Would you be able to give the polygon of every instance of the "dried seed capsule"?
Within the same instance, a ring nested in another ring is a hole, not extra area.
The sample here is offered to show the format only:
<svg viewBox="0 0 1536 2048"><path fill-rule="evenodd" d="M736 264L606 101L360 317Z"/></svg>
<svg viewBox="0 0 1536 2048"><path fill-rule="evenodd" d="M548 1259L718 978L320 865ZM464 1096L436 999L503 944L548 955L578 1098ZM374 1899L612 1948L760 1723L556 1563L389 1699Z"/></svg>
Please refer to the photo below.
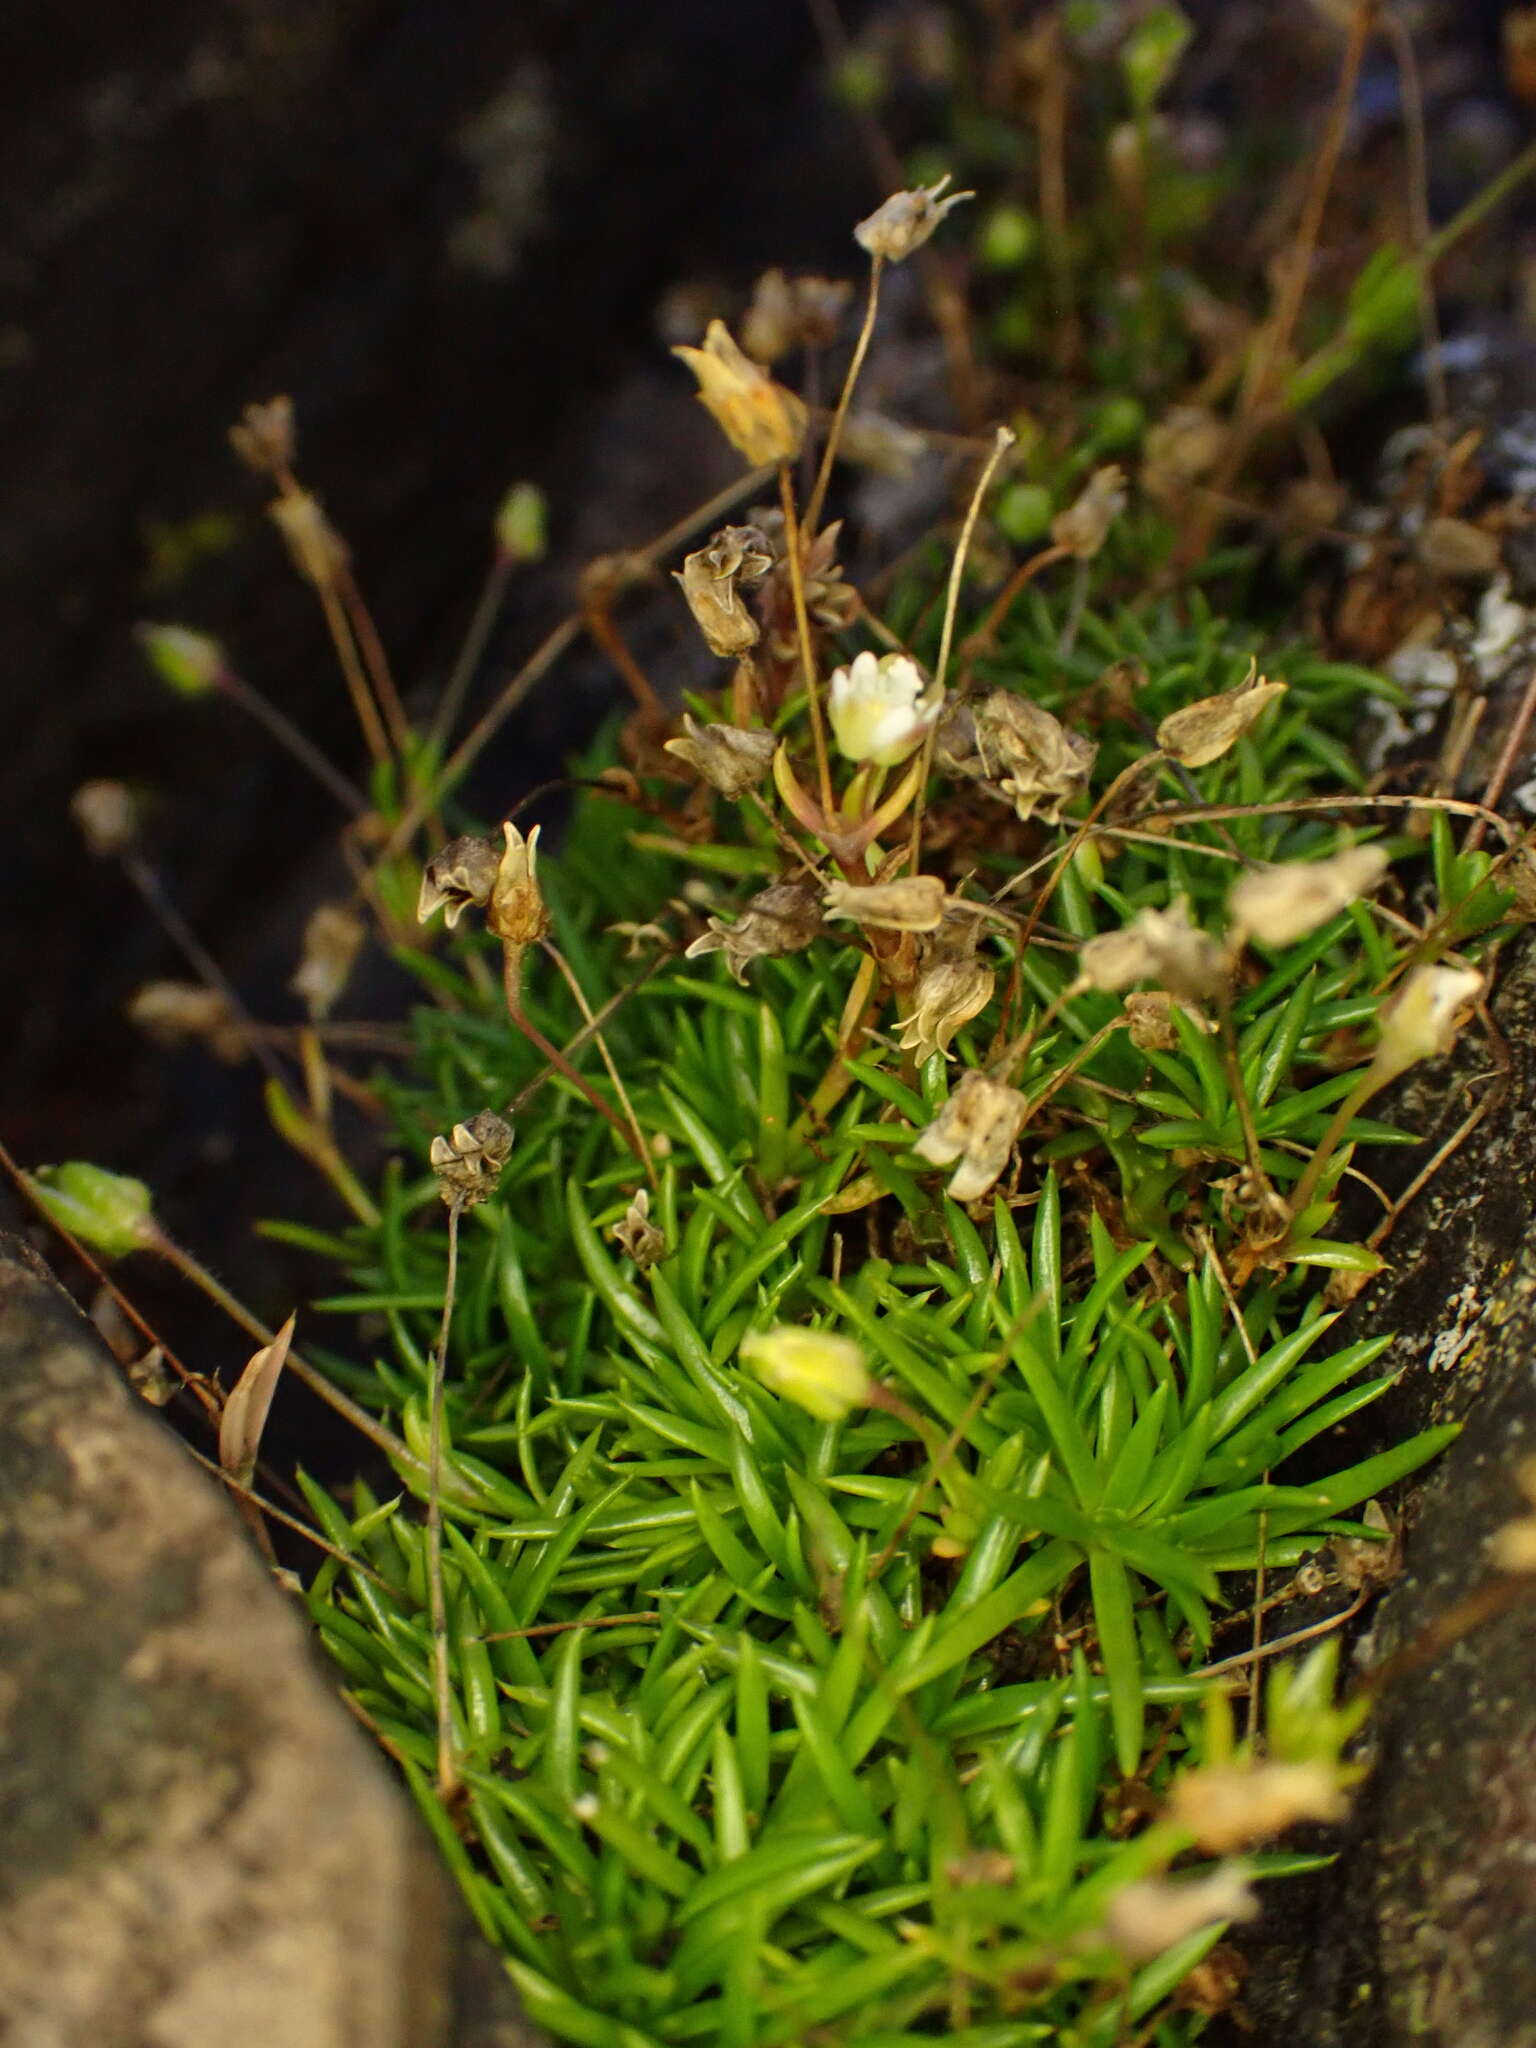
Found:
<svg viewBox="0 0 1536 2048"><path fill-rule="evenodd" d="M536 824L526 838L510 820L503 825L505 844L496 872L486 913L486 927L503 941L518 945L532 944L544 936L549 926L549 913L536 877L537 847L541 827Z"/></svg>
<svg viewBox="0 0 1536 2048"><path fill-rule="evenodd" d="M1078 498L1051 522L1051 538L1078 560L1091 560L1101 551L1113 524L1127 504L1124 470L1118 465L1110 464L1095 470Z"/></svg>
<svg viewBox="0 0 1536 2048"><path fill-rule="evenodd" d="M1117 993L1139 980L1154 980L1171 994L1192 1001L1206 1001L1220 989L1227 975L1222 950L1207 934L1191 924L1182 900L1167 912L1144 908L1125 928L1093 938L1082 947L1079 957L1080 974L1090 987Z"/></svg>
<svg viewBox="0 0 1536 2048"><path fill-rule="evenodd" d="M824 897L827 917L848 919L864 926L908 932L930 932L937 929L944 915L946 888L939 876L919 875L860 887L835 878L828 884Z"/></svg>
<svg viewBox="0 0 1536 2048"><path fill-rule="evenodd" d="M745 729L726 724L698 725L688 713L683 714L683 735L664 742L664 749L693 767L703 780L728 797L736 800L758 785L770 770L777 743L772 733L761 729Z"/></svg>
<svg viewBox="0 0 1536 2048"><path fill-rule="evenodd" d="M424 923L440 908L444 908L446 925L453 928L467 906L483 907L489 902L503 853L493 839L477 835L464 835L447 842L425 865L417 906L417 921Z"/></svg>
<svg viewBox="0 0 1536 2048"><path fill-rule="evenodd" d="M1286 689L1285 683L1257 678L1232 691L1198 701L1166 716L1157 727L1157 745L1168 757L1189 768L1203 767L1226 753L1235 742Z"/></svg>
<svg viewBox="0 0 1536 2048"><path fill-rule="evenodd" d="M803 950L824 930L816 890L807 882L781 880L756 894L733 925L711 916L706 931L686 949L685 958L695 958L723 950L729 970L737 982L745 982L745 968L756 958L778 956Z"/></svg>
<svg viewBox="0 0 1536 2048"><path fill-rule="evenodd" d="M304 1001L312 1021L319 1022L328 1016L344 991L367 933L361 918L343 904L321 904L306 924L301 962L288 987Z"/></svg>
<svg viewBox="0 0 1536 2048"><path fill-rule="evenodd" d="M649 1219L650 1192L642 1187L634 1196L623 1218L613 1228L611 1236L642 1271L656 1264L665 1257L667 1248L665 1235Z"/></svg>
<svg viewBox="0 0 1536 2048"><path fill-rule="evenodd" d="M773 550L759 527L726 527L714 535L707 547L685 557L683 572L673 572L711 652L723 657L740 656L756 644L761 627L742 601L741 588L761 581L773 565Z"/></svg>
<svg viewBox="0 0 1536 2048"><path fill-rule="evenodd" d="M71 798L70 811L90 853L97 858L115 858L131 851L137 842L139 830L138 808L126 784L103 779L89 781L79 787Z"/></svg>
<svg viewBox="0 0 1536 2048"><path fill-rule="evenodd" d="M890 196L854 229L854 240L872 256L891 262L902 262L927 242L950 210L976 196L967 190L942 197L952 178L947 174L930 187L900 191Z"/></svg>
<svg viewBox="0 0 1536 2048"><path fill-rule="evenodd" d="M428 1157L444 1202L451 1206L472 1206L489 1198L512 1151L514 1136L511 1125L488 1108L454 1126L450 1134L433 1137Z"/></svg>
<svg viewBox="0 0 1536 2048"><path fill-rule="evenodd" d="M994 970L975 957L961 959L941 958L925 969L916 985L911 1013L902 1024L899 1041L902 1049L913 1052L920 1063L939 1051L947 1056L956 1032L985 1008L995 989Z"/></svg>

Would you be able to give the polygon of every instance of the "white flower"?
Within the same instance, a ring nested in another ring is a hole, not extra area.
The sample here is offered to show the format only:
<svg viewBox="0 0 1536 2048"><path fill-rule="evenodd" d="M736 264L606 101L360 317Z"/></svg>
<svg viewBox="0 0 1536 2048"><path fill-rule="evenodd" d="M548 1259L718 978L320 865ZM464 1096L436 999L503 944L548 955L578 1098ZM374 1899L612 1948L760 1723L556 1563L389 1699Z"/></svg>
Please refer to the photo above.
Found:
<svg viewBox="0 0 1536 2048"><path fill-rule="evenodd" d="M1381 1037L1371 1066L1379 1087L1417 1062L1446 1054L1454 1043L1462 1013L1484 991L1484 977L1473 969L1421 964L1412 969L1381 1019Z"/></svg>
<svg viewBox="0 0 1536 2048"><path fill-rule="evenodd" d="M850 666L835 669L830 680L830 717L838 749L849 760L890 767L909 757L937 720L943 695L928 682L915 662L903 654L876 655L865 649Z"/></svg>

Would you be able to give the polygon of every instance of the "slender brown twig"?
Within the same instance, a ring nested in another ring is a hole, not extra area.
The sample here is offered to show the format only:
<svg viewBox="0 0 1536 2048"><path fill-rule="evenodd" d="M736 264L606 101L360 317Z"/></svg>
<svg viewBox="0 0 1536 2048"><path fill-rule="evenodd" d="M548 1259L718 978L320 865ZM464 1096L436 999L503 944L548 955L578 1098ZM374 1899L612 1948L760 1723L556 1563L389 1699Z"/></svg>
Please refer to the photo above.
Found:
<svg viewBox="0 0 1536 2048"><path fill-rule="evenodd" d="M808 534L814 539L824 505L838 448L855 387L863 366L876 321L883 261L879 252L871 255L868 291L864 316L823 449L820 465L806 508L805 525Z"/></svg>

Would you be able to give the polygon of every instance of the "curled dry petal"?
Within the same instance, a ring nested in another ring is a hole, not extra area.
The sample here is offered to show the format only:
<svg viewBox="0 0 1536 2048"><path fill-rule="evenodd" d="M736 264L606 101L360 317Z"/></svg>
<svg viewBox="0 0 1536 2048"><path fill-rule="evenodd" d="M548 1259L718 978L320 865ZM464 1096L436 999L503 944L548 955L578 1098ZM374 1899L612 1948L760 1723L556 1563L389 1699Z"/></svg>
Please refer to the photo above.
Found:
<svg viewBox="0 0 1536 2048"><path fill-rule="evenodd" d="M767 365L796 347L825 348L835 340L840 322L853 293L848 281L832 281L816 276L787 277L781 269L770 269L759 278L742 325L742 340L748 355Z"/></svg>
<svg viewBox="0 0 1536 2048"><path fill-rule="evenodd" d="M854 227L854 240L872 256L891 262L901 262L929 240L942 220L953 208L976 196L970 190L941 197L950 182L950 173L929 187L900 191L887 198L876 211Z"/></svg>
<svg viewBox="0 0 1536 2048"><path fill-rule="evenodd" d="M1089 986L1109 992L1120 992L1139 980L1153 980L1174 996L1197 1002L1211 998L1221 987L1227 973L1222 951L1213 939L1191 924L1182 900L1167 912L1143 908L1126 928L1090 939L1079 952L1080 975Z"/></svg>
<svg viewBox="0 0 1536 2048"><path fill-rule="evenodd" d="M776 382L740 348L721 320L710 322L702 347L676 346L673 352L683 359L699 382L699 398L733 446L753 465L791 463L798 457L807 427L806 407L795 394Z"/></svg>
<svg viewBox="0 0 1536 2048"><path fill-rule="evenodd" d="M1128 1884L1112 1895L1104 1914L1103 1931L1106 1940L1134 1964L1151 1961L1201 1929L1219 1923L1252 1920L1259 1908L1242 1865L1225 1862L1202 1876L1190 1879L1150 1878Z"/></svg>
<svg viewBox="0 0 1536 2048"><path fill-rule="evenodd" d="M291 1314L270 1342L251 1357L228 1396L219 1419L218 1445L220 1467L241 1487L248 1489L255 1471L263 1431L291 1345L297 1312Z"/></svg>
<svg viewBox="0 0 1536 2048"><path fill-rule="evenodd" d="M864 926L911 932L930 932L937 929L944 915L946 892L944 882L938 876L918 875L866 886L853 885L836 878L827 885L824 900L827 917L848 919Z"/></svg>
<svg viewBox="0 0 1536 2048"><path fill-rule="evenodd" d="M303 1000L312 1020L318 1022L328 1016L344 991L367 933L361 918L343 904L321 904L306 924L300 965L289 983L290 989Z"/></svg>
<svg viewBox="0 0 1536 2048"><path fill-rule="evenodd" d="M444 1202L450 1206L471 1206L487 1199L494 1190L514 1144L512 1126L488 1108L454 1126L450 1134L433 1137L428 1157Z"/></svg>
<svg viewBox="0 0 1536 2048"><path fill-rule="evenodd" d="M1192 1834L1201 1848L1216 1855L1246 1849L1302 1821L1332 1822L1342 1818L1348 1805L1336 1771L1320 1761L1302 1762L1263 1762L1214 1766L1184 1772L1176 1782L1168 1805L1169 1818Z"/></svg>
<svg viewBox="0 0 1536 2048"><path fill-rule="evenodd" d="M744 729L725 724L698 725L688 713L683 714L683 735L664 742L665 751L688 763L709 784L731 799L738 799L761 782L771 768L777 743L772 733L762 729Z"/></svg>
<svg viewBox="0 0 1536 2048"><path fill-rule="evenodd" d="M1229 893L1228 908L1239 931L1267 946L1291 945L1329 920L1378 885L1389 864L1385 851L1372 844L1344 848L1333 856L1314 862L1297 861L1259 868L1242 876Z"/></svg>
<svg viewBox="0 0 1536 2048"><path fill-rule="evenodd" d="M995 990L994 970L975 957L961 959L938 959L922 973L915 988L911 1013L902 1024L899 1043L921 1063L937 1052L947 1055L956 1032L985 1008Z"/></svg>
<svg viewBox="0 0 1536 2048"><path fill-rule="evenodd" d="M822 931L823 923L816 889L807 882L778 881L754 896L733 925L711 916L706 931L686 949L685 958L695 958L723 950L729 970L737 982L745 982L745 969L754 958L786 955L805 949Z"/></svg>
<svg viewBox="0 0 1536 2048"><path fill-rule="evenodd" d="M234 1065L244 1057L248 1046L224 992L201 984L162 980L142 984L127 1004L125 1013L130 1021L161 1045L173 1046L191 1039L200 1040L216 1059Z"/></svg>
<svg viewBox="0 0 1536 2048"><path fill-rule="evenodd" d="M920 1134L913 1148L921 1158L937 1166L957 1165L946 1192L957 1202L973 1202L989 1191L1005 1169L1027 1112L1027 1101L1020 1092L977 1069L967 1070L934 1121Z"/></svg>
<svg viewBox="0 0 1536 2048"><path fill-rule="evenodd" d="M1196 702L1166 716L1157 728L1157 744L1164 754L1187 768L1199 768L1221 757L1257 720L1265 709L1287 691L1285 683L1257 678L1234 690Z"/></svg>
<svg viewBox="0 0 1536 2048"><path fill-rule="evenodd" d="M450 841L428 860L424 870L417 905L418 922L425 923L441 907L445 913L444 923L453 928L466 906L483 907L489 902L503 851L491 838L466 834Z"/></svg>
<svg viewBox="0 0 1536 2048"><path fill-rule="evenodd" d="M1113 524L1128 503L1124 471L1119 465L1110 464L1095 470L1079 497L1053 520L1050 528L1053 541L1079 560L1091 560L1101 551Z"/></svg>

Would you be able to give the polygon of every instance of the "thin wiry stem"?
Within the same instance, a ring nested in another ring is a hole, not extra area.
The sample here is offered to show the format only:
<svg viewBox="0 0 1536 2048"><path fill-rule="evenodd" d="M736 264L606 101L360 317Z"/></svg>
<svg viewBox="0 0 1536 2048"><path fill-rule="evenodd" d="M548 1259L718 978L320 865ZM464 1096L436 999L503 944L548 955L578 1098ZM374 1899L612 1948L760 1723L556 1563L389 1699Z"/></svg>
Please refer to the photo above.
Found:
<svg viewBox="0 0 1536 2048"><path fill-rule="evenodd" d="M942 696L948 671L961 584L974 532L987 491L1001 461L1017 437L1009 427L999 426L995 431L993 445L974 488L955 551L948 582L934 688ZM921 768L914 800L909 860L910 869L915 873L920 865L921 837L927 786L936 743L937 724L930 725L922 743Z"/></svg>
<svg viewBox="0 0 1536 2048"><path fill-rule="evenodd" d="M1338 79L1294 240L1289 248L1274 310L1256 338L1239 398L1237 420L1226 452L1211 487L1216 494L1229 492L1270 414L1270 400L1304 304L1313 261L1348 128L1348 117L1377 10L1375 0L1355 0ZM1204 556L1220 520L1209 503L1192 522L1179 552L1178 563L1185 567Z"/></svg>
<svg viewBox="0 0 1536 2048"><path fill-rule="evenodd" d="M506 683L442 767L431 790L417 795L396 823L377 859L376 868L383 866L399 854L436 806L461 782L507 718L583 632L585 620L578 609L558 623ZM682 542L761 488L772 475L771 467L761 467L742 476L669 527L634 555L637 561L650 565L662 559Z"/></svg>
<svg viewBox="0 0 1536 2048"><path fill-rule="evenodd" d="M678 947L674 945L661 951L628 982L614 992L586 1025L573 1035L563 1050L566 1061L595 1037L603 1025L664 966L669 964L677 957ZM508 1113L514 1119L523 1111L536 1093L562 1068L551 1063L525 1085L511 1104Z"/></svg>
<svg viewBox="0 0 1536 2048"><path fill-rule="evenodd" d="M664 1618L659 1610L643 1610L637 1612L606 1616L587 1615L570 1620L544 1623L481 1634L476 1640L487 1643L552 1636L578 1629L607 1629L628 1625L658 1623Z"/></svg>
<svg viewBox="0 0 1536 2048"><path fill-rule="evenodd" d="M344 607L334 587L329 582L319 581L315 585L360 728L374 764L384 763L391 758L391 749L363 668Z"/></svg>
<svg viewBox="0 0 1536 2048"><path fill-rule="evenodd" d="M869 284L864 316L824 446L816 481L807 505L805 523L808 532L814 537L824 505L841 436L854 391L865 360L877 317L883 258L877 253L871 256Z"/></svg>
<svg viewBox="0 0 1536 2048"><path fill-rule="evenodd" d="M189 1444L185 1448L193 1459L240 1501L252 1505L267 1517L285 1527L330 1558L371 1581L386 1592L399 1597L400 1589L394 1587L361 1556L340 1549L298 1516L289 1512L253 1488L242 1484L216 1462Z"/></svg>
<svg viewBox="0 0 1536 2048"><path fill-rule="evenodd" d="M1350 1124L1365 1104L1385 1083L1372 1065L1367 1067L1351 1090L1338 1105L1321 1139L1291 1194L1288 1205L1293 1218L1299 1217L1311 1203L1327 1163L1344 1138Z"/></svg>
<svg viewBox="0 0 1536 2048"><path fill-rule="evenodd" d="M935 681L941 690L946 682L961 583L975 529L986 494L1000 463L1017 438L1011 428L1000 426L995 429L993 444L973 491L952 563L948 584Z"/></svg>
<svg viewBox="0 0 1536 2048"><path fill-rule="evenodd" d="M514 560L499 548L487 573L464 640L427 731L430 749L444 746L457 720L504 599Z"/></svg>
<svg viewBox="0 0 1536 2048"><path fill-rule="evenodd" d="M363 815L368 809L367 801L355 783L341 773L267 696L227 666L216 675L216 688L250 716L354 817Z"/></svg>
<svg viewBox="0 0 1536 2048"><path fill-rule="evenodd" d="M1269 1212L1283 1217L1287 1212L1286 1205L1272 1187L1263 1164L1259 1136L1245 1079L1233 1016L1230 985L1222 985L1217 1002L1222 1057L1238 1116L1249 1174L1256 1200Z"/></svg>
<svg viewBox="0 0 1536 2048"><path fill-rule="evenodd" d="M1027 584L1046 568L1067 557L1071 551L1064 544L1053 543L1027 559L1013 573L985 615L981 624L962 647L962 658L968 662L990 650L1012 606Z"/></svg>
<svg viewBox="0 0 1536 2048"><path fill-rule="evenodd" d="M384 648L371 614L350 567L341 570L341 592L356 639L394 746L403 758L412 735Z"/></svg>
<svg viewBox="0 0 1536 2048"><path fill-rule="evenodd" d="M285 1086L282 1068L267 1045L223 970L167 895L155 871L141 855L130 850L120 856L121 868L200 980L221 997L244 1045L272 1081Z"/></svg>
<svg viewBox="0 0 1536 2048"><path fill-rule="evenodd" d="M462 1788L453 1723L449 1660L448 1623L443 1571L442 1472L446 1363L456 1291L459 1221L463 1202L456 1198L448 1204L447 1266L441 1323L431 1368L427 1500L427 1562L433 1686L437 1749L437 1791L446 1805L455 1801Z"/></svg>
<svg viewBox="0 0 1536 2048"><path fill-rule="evenodd" d="M780 493L785 525L785 542L800 653L817 765L819 794L824 817L831 821L834 810L826 732L806 605L801 527L796 512L792 474L787 464L780 467Z"/></svg>
<svg viewBox="0 0 1536 2048"><path fill-rule="evenodd" d="M593 1027L592 1034L630 1127L632 1145L638 1152L652 1187L657 1185L655 1169L642 1129L623 1081L589 1003L572 968L558 948L547 938L541 942L543 950L554 963L568 986L585 1022Z"/></svg>
<svg viewBox="0 0 1536 2048"><path fill-rule="evenodd" d="M517 1028L557 1071L572 1084L645 1165L649 1166L643 1144L585 1079L532 1021L523 1004L521 991L522 947L510 944L504 947L503 970L503 989L509 1017Z"/></svg>
<svg viewBox="0 0 1536 2048"><path fill-rule="evenodd" d="M285 1369L309 1388L395 1464L420 1472L420 1463L405 1442L337 1388L295 1351L290 1350ZM264 1345L273 1342L274 1332L250 1311L193 1254L159 1230L145 1247L161 1255L243 1330Z"/></svg>

